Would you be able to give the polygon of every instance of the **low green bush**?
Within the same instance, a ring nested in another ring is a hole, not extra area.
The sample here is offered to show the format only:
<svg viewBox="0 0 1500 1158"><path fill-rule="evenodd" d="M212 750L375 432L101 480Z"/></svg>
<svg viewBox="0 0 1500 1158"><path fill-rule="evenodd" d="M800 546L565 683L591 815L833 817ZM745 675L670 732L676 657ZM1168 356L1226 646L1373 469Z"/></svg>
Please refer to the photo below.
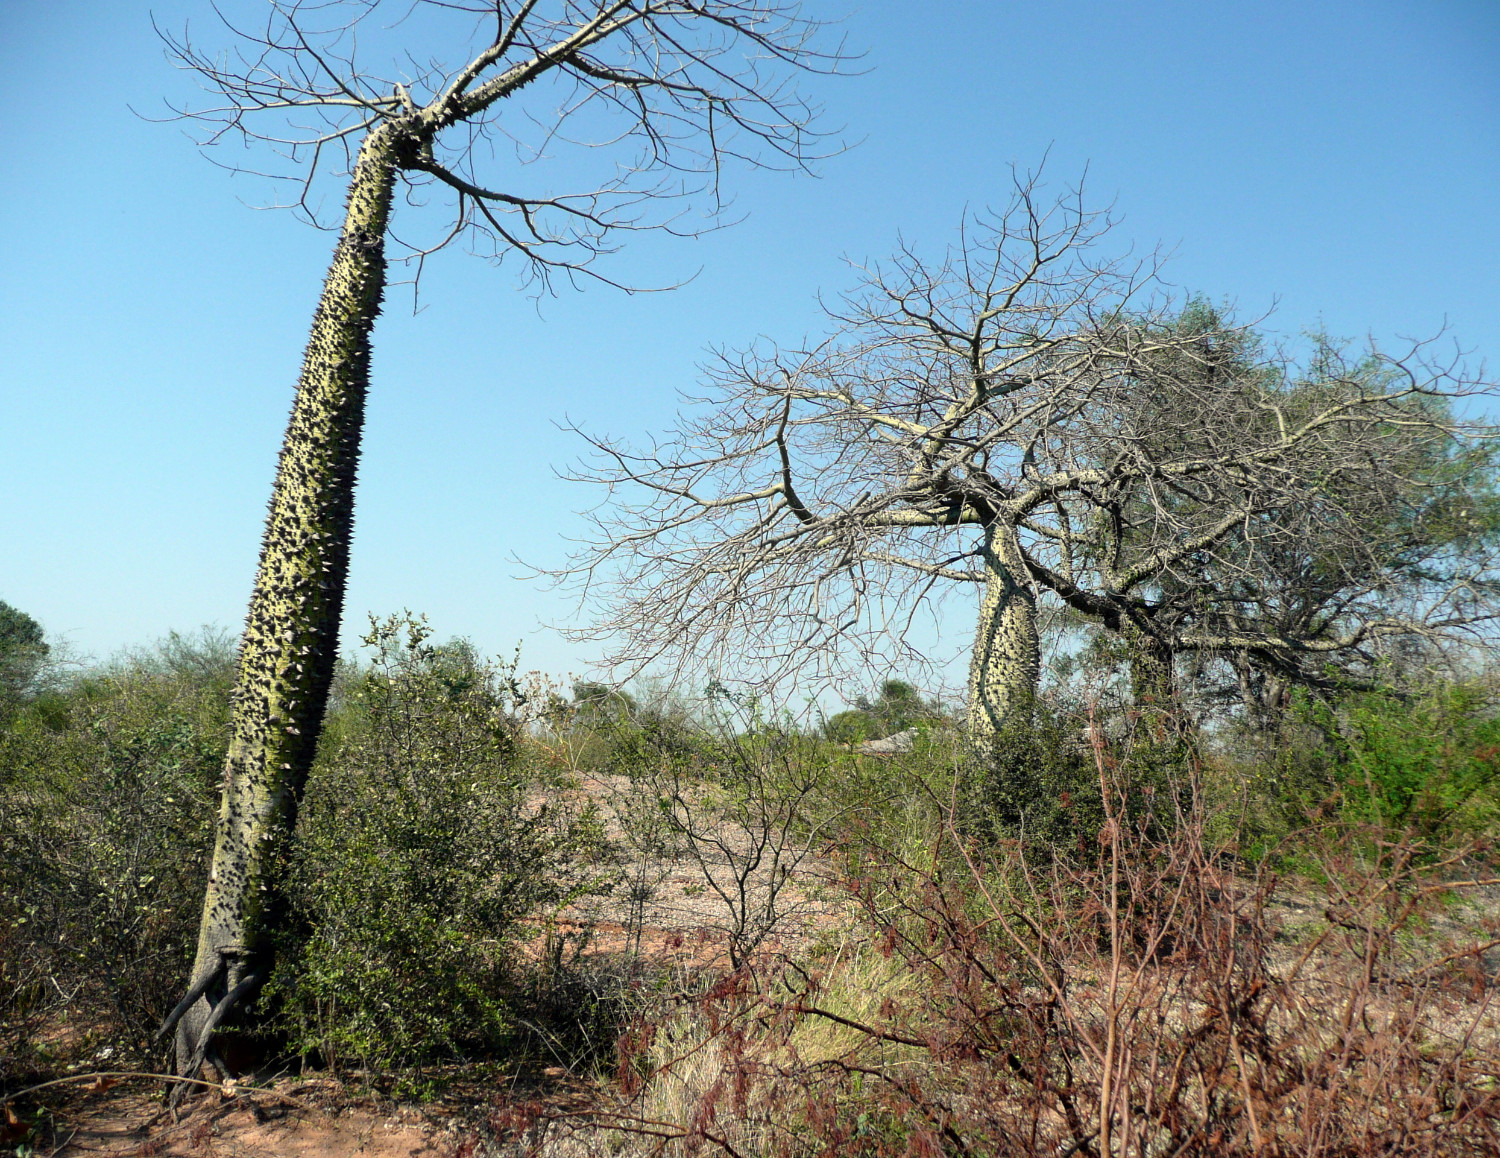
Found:
<svg viewBox="0 0 1500 1158"><path fill-rule="evenodd" d="M1409 835L1436 848L1500 835L1500 707L1493 688L1481 681L1435 683L1416 693L1391 690L1353 694L1333 703L1303 699L1295 707L1284 737L1266 764L1275 770L1275 788L1283 806L1297 815L1339 813L1346 819Z"/></svg>
<svg viewBox="0 0 1500 1158"><path fill-rule="evenodd" d="M1101 789L1099 760L1103 759L1120 815L1135 825L1148 822L1166 831L1177 823L1180 798L1194 777L1197 756L1190 736L1169 714L1155 711L1122 713L1094 724L1086 713L1039 701L1027 719L1018 720L995 738L986 759L971 758L964 776L958 819L968 835L1007 840L1020 838L1029 855L1043 859L1063 853L1093 856L1107 821ZM1096 725L1108 739L1097 756L1089 734Z"/></svg>
<svg viewBox="0 0 1500 1158"><path fill-rule="evenodd" d="M267 995L275 1009L274 1022L297 1053L315 1056L327 1065L380 1071L409 1070L433 1061L489 1055L503 1046L515 1027L510 1006L521 946L532 930L527 922L587 886L597 826L530 796L513 717L511 671L479 659L466 644L430 645L424 622L404 615L374 622L364 642L375 650L371 666L344 675L307 791L289 868L288 897L292 918Z"/></svg>
<svg viewBox="0 0 1500 1158"><path fill-rule="evenodd" d="M1083 740L1083 722L1071 714L1037 703L1029 719L1017 721L997 735L984 759L971 756L963 778L958 820L970 835L1024 839L1029 848L1053 850L1077 845L1092 838L1104 821L1093 754Z"/></svg>
<svg viewBox="0 0 1500 1158"><path fill-rule="evenodd" d="M59 1017L74 1028L46 1039L80 1044L103 1039L119 1055L145 1057L156 1026L177 998L194 950L228 729L228 705L234 659L232 641L207 632L195 638L172 637L156 648L114 662L31 701L0 732L0 985L0 1059L8 1070L25 1069L45 1061L38 1028L50 1019L59 1031Z"/></svg>
<svg viewBox="0 0 1500 1158"><path fill-rule="evenodd" d="M510 1039L513 996L535 989L523 948L534 918L590 885L602 834L596 818L548 805L523 755L509 669L481 661L466 644L430 645L422 623L406 615L373 625L374 663L341 668L287 869L288 916L273 980L260 1001L254 1027L281 1048L332 1064L386 1072L494 1052ZM195 946L228 735L235 646L222 634L208 633L121 658L29 699L0 731L0 1080L47 1069L85 1049L107 1048L115 1061L154 1061L153 1031L181 993Z"/></svg>

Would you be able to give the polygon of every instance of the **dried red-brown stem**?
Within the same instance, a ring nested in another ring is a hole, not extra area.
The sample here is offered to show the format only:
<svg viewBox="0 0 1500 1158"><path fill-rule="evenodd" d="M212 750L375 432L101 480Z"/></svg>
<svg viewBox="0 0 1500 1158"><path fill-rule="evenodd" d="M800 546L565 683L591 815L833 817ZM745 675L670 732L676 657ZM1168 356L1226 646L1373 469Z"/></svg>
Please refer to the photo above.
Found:
<svg viewBox="0 0 1500 1158"><path fill-rule="evenodd" d="M1319 864L1325 905L1324 928L1293 929L1276 916L1288 884L1206 840L1202 805L1192 782L1145 809L1130 800L1101 734L1093 739L1106 820L1094 851L1037 864L1012 845L977 847L950 829L942 861L906 857L872 839L859 849L864 874L844 881L874 952L887 954L901 982L876 1014L841 1007L837 976L795 966L770 976L745 972L669 1022L678 1043L668 1053L638 1032L629 1060L638 1082L616 1104L556 1124L642 1133L677 1146L789 1155L1117 1155L1192 1158L1269 1154L1348 1158L1493 1154L1500 1135L1500 1035L1490 1018L1497 979L1484 963L1491 938L1444 943L1421 924L1444 892L1478 883L1458 853L1425 862L1403 835L1327 827L1302 837ZM807 1046L806 1030L821 1023L841 1035L831 1052ZM679 1090L680 1119L662 1113L660 1093Z"/></svg>

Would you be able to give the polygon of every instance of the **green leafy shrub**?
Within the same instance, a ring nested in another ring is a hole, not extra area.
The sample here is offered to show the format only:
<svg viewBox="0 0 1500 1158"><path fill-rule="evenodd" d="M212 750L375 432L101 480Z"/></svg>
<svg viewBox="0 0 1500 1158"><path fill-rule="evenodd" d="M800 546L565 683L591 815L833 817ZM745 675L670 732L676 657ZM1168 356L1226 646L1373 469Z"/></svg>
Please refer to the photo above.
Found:
<svg viewBox="0 0 1500 1158"><path fill-rule="evenodd" d="M1435 846L1495 836L1500 816L1500 709L1492 688L1475 681L1433 684L1417 695L1383 691L1350 695L1335 705L1304 700L1296 707L1286 738L1273 760L1285 806L1299 813L1336 808L1351 819L1413 836Z"/></svg>
<svg viewBox="0 0 1500 1158"><path fill-rule="evenodd" d="M344 674L306 794L288 878L292 923L268 994L294 1050L334 1066L357 1064L373 1072L405 1069L436 1060L482 1055L499 1049L513 1029L509 996L527 918L565 901L586 880L590 826L529 798L514 719L511 671L480 660L466 643L431 646L425 624L407 615L374 622L364 642L376 652L370 668Z"/></svg>
<svg viewBox="0 0 1500 1158"><path fill-rule="evenodd" d="M145 1056L156 1025L175 1001L193 952L216 807L218 779L227 744L229 695L234 659L232 641L218 633L189 638L173 636L156 648L115 662L30 702L0 734L0 995L0 1042L8 1069L38 1065L35 1031L43 1019L63 1015L126 1055Z"/></svg>
<svg viewBox="0 0 1500 1158"><path fill-rule="evenodd" d="M1091 857L1107 819L1100 798L1100 760L1104 760L1110 781L1122 793L1119 808L1135 824L1150 822L1170 827L1176 823L1177 797L1192 777L1196 759L1189 737L1169 715L1157 711L1116 713L1113 717L1092 723L1086 714L1039 702L1029 717L1006 728L993 742L988 760L973 760L966 774L959 821L970 834L1023 841L1029 854L1045 857L1070 850ZM1090 738L1092 728L1099 728L1103 746L1097 756Z"/></svg>
<svg viewBox="0 0 1500 1158"><path fill-rule="evenodd" d="M988 760L972 760L963 782L964 790L960 820L965 828L976 835L1022 837L1030 847L1052 849L1077 846L1092 839L1105 819L1099 804L1098 777L1093 755L1084 741L1082 720L1038 703L1031 719L1012 724L994 739Z"/></svg>
<svg viewBox="0 0 1500 1158"><path fill-rule="evenodd" d="M830 741L842 745L852 745L876 738L880 725L868 712L856 708L840 712L828 718L822 726L823 735Z"/></svg>

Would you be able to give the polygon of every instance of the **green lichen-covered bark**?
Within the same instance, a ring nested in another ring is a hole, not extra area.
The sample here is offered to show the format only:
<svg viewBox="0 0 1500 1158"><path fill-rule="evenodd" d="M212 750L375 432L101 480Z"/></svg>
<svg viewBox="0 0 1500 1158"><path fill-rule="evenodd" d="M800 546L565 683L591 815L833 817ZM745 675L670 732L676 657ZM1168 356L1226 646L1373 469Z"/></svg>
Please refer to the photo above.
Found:
<svg viewBox="0 0 1500 1158"><path fill-rule="evenodd" d="M995 524L986 528L981 554L986 566L987 576L970 667L968 689L968 726L972 748L980 758L992 753L995 738L1009 726L1014 725L1033 703L1040 671L1040 647L1036 621L1036 595L1029 586L1015 578L1026 574L1012 528Z"/></svg>
<svg viewBox="0 0 1500 1158"><path fill-rule="evenodd" d="M1130 679L1133 700L1138 707L1169 710L1177 697L1171 650L1163 640L1127 620L1121 629L1129 651Z"/></svg>
<svg viewBox="0 0 1500 1158"><path fill-rule="evenodd" d="M215 846L188 998L201 991L177 1023L176 1056L180 1074L197 1068L217 1016L264 980L280 892L280 873L324 715L336 657L351 538L355 484L370 367L370 334L381 307L386 271L384 245L396 170L396 137L384 128L371 131L361 148L350 182L345 219L319 301L280 458L241 650Z"/></svg>

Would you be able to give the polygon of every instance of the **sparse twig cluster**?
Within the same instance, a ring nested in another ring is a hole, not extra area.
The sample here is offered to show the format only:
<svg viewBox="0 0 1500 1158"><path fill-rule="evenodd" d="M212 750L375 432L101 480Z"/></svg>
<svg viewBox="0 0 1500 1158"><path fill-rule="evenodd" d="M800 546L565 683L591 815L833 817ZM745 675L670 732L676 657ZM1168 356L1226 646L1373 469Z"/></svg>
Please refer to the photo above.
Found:
<svg viewBox="0 0 1500 1158"><path fill-rule="evenodd" d="M243 27L225 20L234 47L228 52L206 50L186 35L160 30L172 60L196 77L210 99L173 106L172 112L200 126L199 141L217 161L233 143L274 158L271 168L253 170L292 190L285 206L315 225L334 228L323 209L324 180L351 175L361 143L371 132L391 131L405 140L398 166L410 205L443 202L446 216L425 241L391 234L417 273L428 256L459 240L493 260L519 255L526 275L546 281L556 273L612 280L592 266L626 234L656 228L687 235L704 231L726 204L719 181L727 161L798 169L819 154L814 109L784 69L837 71L841 49L817 46L818 25L787 5L759 0L515 0L419 3L404 11L378 3L324 4L271 0L262 23ZM557 164L558 156L586 157L607 156L592 187L566 188L577 176ZM707 192L707 217L690 218L685 201ZM446 60L426 53L424 43L442 43ZM255 162L220 162L241 171Z"/></svg>

